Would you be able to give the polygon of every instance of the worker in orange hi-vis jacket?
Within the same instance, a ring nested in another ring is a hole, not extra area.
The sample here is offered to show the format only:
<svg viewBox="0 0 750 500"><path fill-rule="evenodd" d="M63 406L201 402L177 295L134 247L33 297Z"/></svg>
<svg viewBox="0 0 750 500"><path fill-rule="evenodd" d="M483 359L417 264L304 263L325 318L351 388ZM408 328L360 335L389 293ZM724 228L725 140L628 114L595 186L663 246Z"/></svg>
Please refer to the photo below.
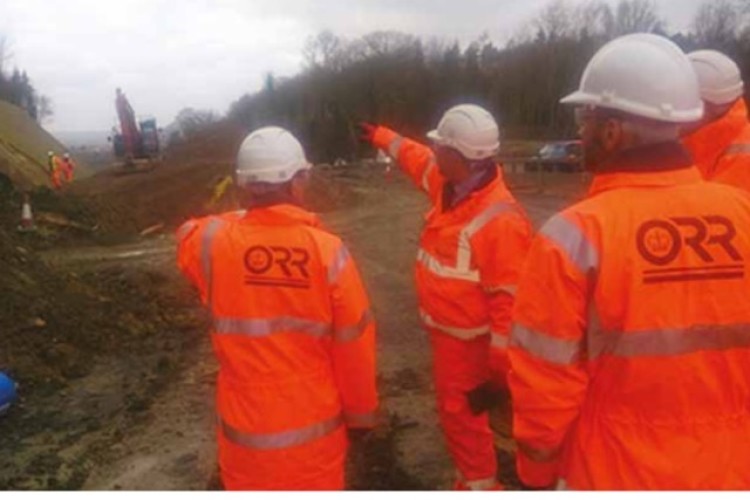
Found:
<svg viewBox="0 0 750 500"><path fill-rule="evenodd" d="M733 186L703 181L679 138L680 126L701 119L703 106L690 61L674 43L657 35L635 34L613 40L594 55L583 74L579 90L561 100L575 107L587 167L595 175L587 198L547 220L532 243L516 297L509 351L514 434L518 446L517 469L521 481L530 487L611 490L750 489L750 273L750 196Z"/></svg>
<svg viewBox="0 0 750 500"><path fill-rule="evenodd" d="M70 157L69 153L64 153L63 158L60 164L62 168L62 177L66 183L72 182L75 168L75 164L71 157Z"/></svg>
<svg viewBox="0 0 750 500"><path fill-rule="evenodd" d="M499 489L496 454L487 411L496 403L498 391L506 388L508 339L510 331L511 311L519 273L531 238L531 228L523 211L507 188L495 159L500 143L497 123L489 112L475 105L460 105L447 110L436 129L427 135L434 145L430 147L404 137L386 127L362 123L362 140L389 152L399 166L433 202L420 238L415 274L421 318L430 335L433 351L434 378L441 426L457 471L456 489Z"/></svg>
<svg viewBox="0 0 750 500"><path fill-rule="evenodd" d="M50 176L50 180L54 189L58 190L63 186L64 177L63 168L64 170L62 159L52 151L48 151L47 158L47 162L48 172Z"/></svg>
<svg viewBox="0 0 750 500"><path fill-rule="evenodd" d="M702 98L705 108L705 113L702 120L687 127L684 142L705 179L728 184L750 191L750 123L748 119L748 111L744 98L744 85L740 71L736 63L720 52L711 50L700 50L688 54L697 77Z"/></svg>
<svg viewBox="0 0 750 500"><path fill-rule="evenodd" d="M241 145L237 162L236 180L245 210L186 221L177 232L179 267L198 289L213 318L212 341L220 365L217 386L219 465L224 486L228 489L277 490L342 490L348 439L376 425L378 401L375 383L375 325L367 296L352 256L339 238L322 227L318 218L300 206L310 167L300 144L289 132L274 126L253 131Z"/></svg>

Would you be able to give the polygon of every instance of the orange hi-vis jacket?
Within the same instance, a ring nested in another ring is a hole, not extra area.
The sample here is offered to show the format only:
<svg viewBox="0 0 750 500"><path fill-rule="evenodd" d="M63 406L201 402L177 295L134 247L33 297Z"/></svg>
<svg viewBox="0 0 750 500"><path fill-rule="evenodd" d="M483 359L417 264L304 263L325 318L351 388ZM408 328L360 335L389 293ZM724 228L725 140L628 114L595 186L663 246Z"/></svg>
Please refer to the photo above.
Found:
<svg viewBox="0 0 750 500"><path fill-rule="evenodd" d="M343 468L346 446L345 427L371 427L375 425L378 402L375 383L375 326L368 299L353 259L339 238L322 229L316 216L289 203L191 220L178 229L178 266L199 289L202 301L209 307L213 320L212 343L220 365L217 387L219 459L225 486L231 489L333 489L343 487Z"/></svg>
<svg viewBox="0 0 750 500"><path fill-rule="evenodd" d="M705 179L732 185L750 191L750 124L748 120L748 112L744 99L739 99L725 115L717 120L706 125L691 134L684 139L685 146L689 149L697 166Z"/></svg>
<svg viewBox="0 0 750 500"><path fill-rule="evenodd" d="M571 489L750 489L750 272L750 197L734 187L702 181L686 152L676 144L663 144L624 153L608 172L596 175L587 199L550 218L533 242L518 290L509 353L511 367L509 379L514 405L514 436L519 446L518 469L521 480L531 486L546 486L560 479Z"/></svg>
<svg viewBox="0 0 750 500"><path fill-rule="evenodd" d="M426 224L421 235L415 274L421 317L426 326L460 339L469 340L488 333L492 334L491 366L504 378L507 368L507 345L510 328L510 316L519 274L531 236L531 229L523 211L505 185L499 167L494 181L470 194L468 199L449 210L444 209L442 196L446 181L439 171L434 154L429 147L403 137L385 127L377 127L373 141L375 147L387 150L418 187L428 194L433 206L426 216Z"/></svg>

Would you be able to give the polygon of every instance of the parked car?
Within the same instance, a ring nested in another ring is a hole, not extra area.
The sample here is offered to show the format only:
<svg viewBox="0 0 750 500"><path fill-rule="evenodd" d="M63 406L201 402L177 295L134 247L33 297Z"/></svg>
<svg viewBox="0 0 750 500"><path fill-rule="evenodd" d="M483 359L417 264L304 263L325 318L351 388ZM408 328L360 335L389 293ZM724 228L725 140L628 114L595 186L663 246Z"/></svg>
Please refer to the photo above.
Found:
<svg viewBox="0 0 750 500"><path fill-rule="evenodd" d="M577 141L559 141L546 143L540 149L535 159L537 164L542 167L545 171L572 172L583 171L582 156L582 142Z"/></svg>

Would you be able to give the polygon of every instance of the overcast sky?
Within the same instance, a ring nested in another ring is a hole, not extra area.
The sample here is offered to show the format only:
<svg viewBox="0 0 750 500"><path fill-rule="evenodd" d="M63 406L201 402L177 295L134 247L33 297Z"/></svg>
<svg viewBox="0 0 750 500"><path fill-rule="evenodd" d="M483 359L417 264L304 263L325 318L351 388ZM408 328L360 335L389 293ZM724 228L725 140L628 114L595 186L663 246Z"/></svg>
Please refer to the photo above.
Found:
<svg viewBox="0 0 750 500"><path fill-rule="evenodd" d="M270 71L279 76L289 76L301 69L301 49L308 37L326 28L342 36L353 37L377 30L399 30L418 35L443 37L467 43L486 32L498 43L503 42L550 0L203 0L0 0L0 33L10 41L12 64L26 70L38 91L52 98L55 116L46 126L53 131L85 131L108 130L117 122L113 101L116 86L125 90L138 116L154 115L161 125L167 125L182 107L214 110L223 114L231 103L246 92L259 89L264 74ZM701 0L656 0L660 12L673 30L687 29Z"/></svg>

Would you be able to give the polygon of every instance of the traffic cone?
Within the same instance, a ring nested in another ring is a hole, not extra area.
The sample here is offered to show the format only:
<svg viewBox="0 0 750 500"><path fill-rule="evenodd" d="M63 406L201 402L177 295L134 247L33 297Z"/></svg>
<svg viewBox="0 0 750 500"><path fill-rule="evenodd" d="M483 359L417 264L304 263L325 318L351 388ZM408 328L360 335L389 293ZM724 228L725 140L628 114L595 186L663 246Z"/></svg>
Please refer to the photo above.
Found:
<svg viewBox="0 0 750 500"><path fill-rule="evenodd" d="M34 229L34 225L33 214L30 201L29 195L25 193L23 201L21 215L21 221L20 225L18 229L21 231L30 231Z"/></svg>

